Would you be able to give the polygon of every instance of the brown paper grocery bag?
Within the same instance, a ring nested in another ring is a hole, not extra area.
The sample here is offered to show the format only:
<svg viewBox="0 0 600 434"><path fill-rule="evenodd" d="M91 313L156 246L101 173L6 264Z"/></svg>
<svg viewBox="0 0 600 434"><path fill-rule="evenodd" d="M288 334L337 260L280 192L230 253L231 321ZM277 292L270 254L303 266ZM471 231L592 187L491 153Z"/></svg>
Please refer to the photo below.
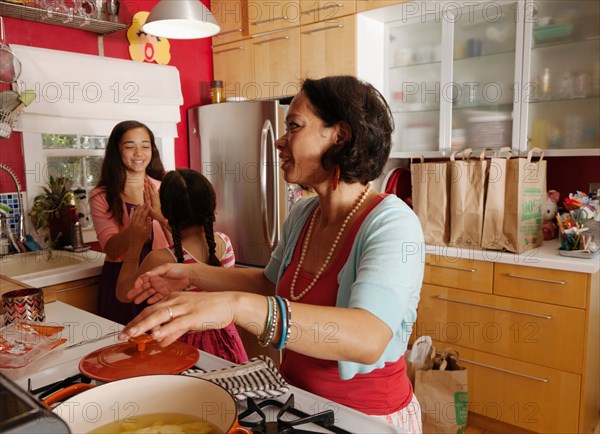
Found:
<svg viewBox="0 0 600 434"><path fill-rule="evenodd" d="M543 240L542 224L543 220L542 208L546 189L546 162L543 158L543 151L538 148L532 148L526 158L492 158L489 177L484 219L485 220L481 246L488 249L501 249L516 253L521 253L539 246ZM532 161L533 153L541 153L538 161Z"/></svg>
<svg viewBox="0 0 600 434"><path fill-rule="evenodd" d="M480 247L483 224L484 204L488 162L485 158L486 148L481 153L479 159L470 159L471 149L468 148L459 153L453 152L450 157L449 168L450 174L450 238L449 245L459 247ZM463 160L455 160L458 155Z"/></svg>
<svg viewBox="0 0 600 434"><path fill-rule="evenodd" d="M424 235L425 243L432 245L444 245L448 243L450 226L449 213L447 163L445 162L429 162L425 163L423 156L420 156L420 163L414 163L411 157L411 174L413 209L420 221Z"/></svg>
<svg viewBox="0 0 600 434"><path fill-rule="evenodd" d="M504 231L506 238L506 250L516 253L520 253L532 249L541 245L543 241L543 206L546 189L546 181L547 167L543 151L538 148L533 148L528 153L527 158L518 158L507 160L507 181L506 185ZM541 155L538 161L532 161L532 155L537 152Z"/></svg>
<svg viewBox="0 0 600 434"><path fill-rule="evenodd" d="M415 386L414 392L421 407L423 433L463 434L466 428L468 415L468 377L466 369L454 362L453 367L458 370L445 370L433 369L416 371Z"/></svg>
<svg viewBox="0 0 600 434"><path fill-rule="evenodd" d="M492 157L489 162L484 211L484 215L481 242L481 247L485 249L500 250L504 250L508 243L507 239L504 233L505 200L507 176L507 163L511 156L512 149L508 147L504 147L499 150L498 154Z"/></svg>

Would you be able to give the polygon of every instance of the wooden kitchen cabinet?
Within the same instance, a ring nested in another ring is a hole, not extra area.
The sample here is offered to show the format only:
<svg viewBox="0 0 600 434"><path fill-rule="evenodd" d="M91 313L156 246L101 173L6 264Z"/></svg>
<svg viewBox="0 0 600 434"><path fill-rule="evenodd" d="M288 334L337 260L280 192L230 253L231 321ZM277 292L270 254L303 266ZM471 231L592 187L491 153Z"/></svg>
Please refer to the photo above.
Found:
<svg viewBox="0 0 600 434"><path fill-rule="evenodd" d="M212 38L212 42L213 46L217 46L241 39L248 36L248 29L247 2L240 0L211 0L211 12L217 21L221 29L219 33Z"/></svg>
<svg viewBox="0 0 600 434"><path fill-rule="evenodd" d="M248 31L250 35L256 35L264 33L288 28L300 25L300 0L283 0L279 1L261 0L248 1L247 13L248 15Z"/></svg>
<svg viewBox="0 0 600 434"><path fill-rule="evenodd" d="M468 388L470 412L511 426L507 429L489 430L493 432L512 433L518 432L515 426L532 432L561 434L576 433L578 424L581 392L581 375L527 363L507 357L499 356L456 345L451 346L459 352L461 360L468 370ZM444 343L434 341L434 346L444 348ZM488 428L478 424L479 428Z"/></svg>
<svg viewBox="0 0 600 434"><path fill-rule="evenodd" d="M470 412L478 418L478 424L489 422L507 424L503 429L489 426L494 432L514 432L515 427L535 432L552 433L591 433L598 423L600 406L599 337L599 271L593 274L467 259L452 259L438 255L428 255L417 320L412 339L425 335L431 336L437 349L454 348L468 370Z"/></svg>
<svg viewBox="0 0 600 434"><path fill-rule="evenodd" d="M356 0L356 8L357 12L364 12L370 10L382 8L396 4L403 3L409 0Z"/></svg>
<svg viewBox="0 0 600 434"><path fill-rule="evenodd" d="M213 49L213 61L214 75L215 79L224 81L225 93L225 97L244 97L250 99L256 99L261 89L255 84L254 71L253 40L249 39L242 40L218 46Z"/></svg>
<svg viewBox="0 0 600 434"><path fill-rule="evenodd" d="M541 268L525 267L508 264L496 264L494 268L494 280L497 285L494 292L500 295L568 306L585 309L591 276L589 274Z"/></svg>
<svg viewBox="0 0 600 434"><path fill-rule="evenodd" d="M331 75L356 75L356 14L329 21L320 22L301 27L301 77L316 79Z"/></svg>
<svg viewBox="0 0 600 434"><path fill-rule="evenodd" d="M417 332L421 335L429 335L434 339L520 360L576 373L581 373L584 344L582 331L585 325L585 311L566 307L456 289L435 285L423 284L418 316Z"/></svg>
<svg viewBox="0 0 600 434"><path fill-rule="evenodd" d="M423 282L438 285L446 285L452 287L474 291L492 293L493 277L493 264L488 262L454 258L449 258L442 256L437 256L427 255L426 259Z"/></svg>
<svg viewBox="0 0 600 434"><path fill-rule="evenodd" d="M96 276L90 278L82 279L44 287L44 292L54 293L57 300L92 313L98 313L98 305L100 281L100 276Z"/></svg>
<svg viewBox="0 0 600 434"><path fill-rule="evenodd" d="M300 2L301 12L301 25L305 25L323 21L327 22L331 24L336 23L340 17L356 13L356 0L339 0L335 1L329 0L310 1L304 0Z"/></svg>
<svg viewBox="0 0 600 434"><path fill-rule="evenodd" d="M300 79L300 27L272 33L257 37L252 40L254 56L254 72L255 80L260 89L259 99L270 99L285 96L293 96L298 92Z"/></svg>

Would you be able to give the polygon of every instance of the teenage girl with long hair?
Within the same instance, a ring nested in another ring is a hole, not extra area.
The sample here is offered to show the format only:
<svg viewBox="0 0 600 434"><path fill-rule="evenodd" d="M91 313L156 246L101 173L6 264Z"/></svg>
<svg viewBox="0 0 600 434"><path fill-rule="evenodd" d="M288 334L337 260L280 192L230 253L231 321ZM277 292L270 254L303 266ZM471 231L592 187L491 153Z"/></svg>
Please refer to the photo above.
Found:
<svg viewBox="0 0 600 434"><path fill-rule="evenodd" d="M148 204L153 221L152 228L148 233L138 258L139 262L151 249L168 247L167 234L164 227L166 222L160 213L158 190L165 171L158 152L152 131L145 124L132 120L117 123L110 134L106 148L99 181L95 189L90 193L90 207L98 241L106 256L100 282L99 315L124 325L133 318L141 309L133 304L120 302L116 297L115 288L124 257L129 246L132 230L129 224L131 210L137 206Z"/></svg>
<svg viewBox="0 0 600 434"><path fill-rule="evenodd" d="M232 268L235 262L234 252L229 238L224 234L214 231L213 226L215 222L216 195L213 187L205 177L195 170L182 168L168 173L163 179L159 194L162 213L167 220L171 230L173 243L169 248L154 250L147 255L139 266L137 258L150 229L151 217L151 207L145 204L134 211L130 226L134 232L117 284L117 297L124 302L132 302L126 295L133 287L138 276L155 267L167 263L184 263L189 264L202 263L217 267ZM248 359L235 325L233 323L222 329L199 332L189 332L180 339L204 351L236 363L241 363ZM201 288L189 288L185 290L201 292Z"/></svg>

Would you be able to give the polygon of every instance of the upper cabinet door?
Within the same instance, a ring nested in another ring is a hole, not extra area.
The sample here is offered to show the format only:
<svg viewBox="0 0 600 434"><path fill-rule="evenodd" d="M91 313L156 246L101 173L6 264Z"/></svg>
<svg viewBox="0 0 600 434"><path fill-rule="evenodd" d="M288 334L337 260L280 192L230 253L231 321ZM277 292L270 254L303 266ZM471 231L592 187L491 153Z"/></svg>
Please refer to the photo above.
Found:
<svg viewBox="0 0 600 434"><path fill-rule="evenodd" d="M518 150L515 139L518 135L520 102L514 98L515 83L520 81L522 66L523 27L522 23L523 1L509 3L481 2L462 7L443 3L408 2L388 10L398 15L395 20L386 21L383 39L387 42L384 60L384 90L394 115L395 127L391 156L397 158L410 157L418 153L427 157L447 156L466 147L480 150L487 147L498 148L508 146Z"/></svg>
<svg viewBox="0 0 600 434"><path fill-rule="evenodd" d="M211 11L216 20L221 28L219 33L212 38L212 43L214 46L223 44L238 40L248 35L248 24L246 2L241 0L211 0Z"/></svg>
<svg viewBox="0 0 600 434"><path fill-rule="evenodd" d="M326 21L301 27L301 77L316 79L331 75L356 75L356 16L353 15L336 19L332 22Z"/></svg>
<svg viewBox="0 0 600 434"><path fill-rule="evenodd" d="M247 9L249 28L249 34L255 35L276 30L284 29L300 25L301 10L300 9L300 0L284 0L280 1L260 0L247 2Z"/></svg>
<svg viewBox="0 0 600 434"><path fill-rule="evenodd" d="M342 16L353 14L356 12L356 0L303 0L300 2L301 10L301 25L323 21L331 22Z"/></svg>
<svg viewBox="0 0 600 434"><path fill-rule="evenodd" d="M389 6L407 1L408 0L356 0L356 6L357 12L362 12L374 9L383 8Z"/></svg>
<svg viewBox="0 0 600 434"><path fill-rule="evenodd" d="M441 133L444 129L441 110L444 106L441 101L442 64L443 22L437 14L415 18L398 20L387 24L384 39L388 41L385 60L385 93L394 117L395 127L392 139L392 157L396 156L409 157L417 152L427 156L437 156L441 146L440 141Z"/></svg>
<svg viewBox="0 0 600 434"><path fill-rule="evenodd" d="M254 64L254 73L256 82L260 89L259 99L271 99L286 96L293 96L298 92L300 77L300 27L289 29L253 38Z"/></svg>
<svg viewBox="0 0 600 434"><path fill-rule="evenodd" d="M516 139L519 125L519 101L514 99L515 83L520 81L522 50L522 21L521 18L522 4L515 3L483 3L450 11L448 16L453 22L453 34L451 79L443 95L443 99L452 101L452 111L450 136L445 138L445 143L450 143L450 151L459 150L466 147L478 150L488 147L492 148L511 147L518 151Z"/></svg>
<svg viewBox="0 0 600 434"><path fill-rule="evenodd" d="M525 41L522 96L523 102L521 134L519 140L523 152L534 147L544 148L546 155L564 156L583 155L600 155L600 37L600 1L554 1L546 0L534 2L528 0L525 9Z"/></svg>
<svg viewBox="0 0 600 434"><path fill-rule="evenodd" d="M255 84L253 47L252 40L246 39L215 47L213 50L213 61L214 75L215 79L224 81L225 97L243 97L248 99L252 99L260 98L260 91Z"/></svg>

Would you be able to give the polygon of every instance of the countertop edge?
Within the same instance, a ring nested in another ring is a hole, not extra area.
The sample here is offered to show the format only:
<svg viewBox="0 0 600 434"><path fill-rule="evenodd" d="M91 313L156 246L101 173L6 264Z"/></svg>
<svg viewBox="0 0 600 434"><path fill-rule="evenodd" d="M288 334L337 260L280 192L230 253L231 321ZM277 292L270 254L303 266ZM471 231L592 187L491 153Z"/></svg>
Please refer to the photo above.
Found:
<svg viewBox="0 0 600 434"><path fill-rule="evenodd" d="M567 271L586 273L592 274L600 270L600 254L590 259L585 259L560 256L558 252L559 248L559 244L558 240L546 241L539 247L518 254L504 251L473 249L469 248L459 248L443 245L426 245L424 253L433 255L442 256L452 259L460 259L477 260L496 263L510 264Z"/></svg>

